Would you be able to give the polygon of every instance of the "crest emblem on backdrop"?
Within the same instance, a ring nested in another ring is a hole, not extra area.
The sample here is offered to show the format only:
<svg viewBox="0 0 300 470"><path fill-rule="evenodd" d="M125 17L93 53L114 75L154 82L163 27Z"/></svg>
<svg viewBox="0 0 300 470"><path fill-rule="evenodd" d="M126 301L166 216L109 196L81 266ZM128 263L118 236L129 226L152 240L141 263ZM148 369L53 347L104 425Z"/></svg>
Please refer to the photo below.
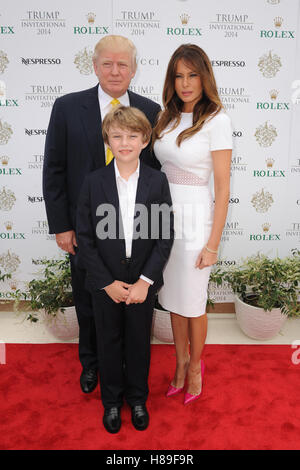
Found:
<svg viewBox="0 0 300 470"><path fill-rule="evenodd" d="M85 75L89 75L93 73L93 67L92 58L93 52L86 47L84 49L76 54L74 62L77 68L81 74Z"/></svg>
<svg viewBox="0 0 300 470"><path fill-rule="evenodd" d="M16 199L15 195L14 194L11 190L7 189L6 190L5 187L0 191L0 210L8 211L11 210L15 203Z"/></svg>
<svg viewBox="0 0 300 470"><path fill-rule="evenodd" d="M0 257L0 265L6 273L11 273L15 271L16 271L20 264L20 260L18 256L16 254L12 253L8 250L7 253L1 254Z"/></svg>
<svg viewBox="0 0 300 470"><path fill-rule="evenodd" d="M9 61L7 55L4 51L0 50L0 74L3 74L9 63Z"/></svg>
<svg viewBox="0 0 300 470"><path fill-rule="evenodd" d="M275 140L277 136L276 128L272 125L266 122L264 125L260 125L256 130L256 131L254 135L259 145L263 147L268 147L272 145L272 144Z"/></svg>
<svg viewBox="0 0 300 470"><path fill-rule="evenodd" d="M264 188L260 191L256 192L253 196L251 200L252 205L253 205L257 212L262 213L263 213L267 212L269 208L270 208L274 201L272 195L268 191L264 191Z"/></svg>
<svg viewBox="0 0 300 470"><path fill-rule="evenodd" d="M4 145L7 144L13 132L10 125L8 123L4 122L2 123L1 119L0 121L0 145Z"/></svg>
<svg viewBox="0 0 300 470"><path fill-rule="evenodd" d="M275 76L278 72L282 66L281 60L279 56L276 54L269 51L269 53L264 55L260 57L258 64L259 69L263 76L267 78L271 78Z"/></svg>

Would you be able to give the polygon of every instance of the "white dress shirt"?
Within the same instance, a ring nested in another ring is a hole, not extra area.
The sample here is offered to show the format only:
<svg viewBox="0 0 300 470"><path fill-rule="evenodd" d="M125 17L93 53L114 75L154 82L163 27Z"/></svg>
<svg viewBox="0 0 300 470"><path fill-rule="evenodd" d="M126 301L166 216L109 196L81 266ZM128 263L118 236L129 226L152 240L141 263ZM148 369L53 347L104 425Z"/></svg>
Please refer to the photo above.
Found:
<svg viewBox="0 0 300 470"><path fill-rule="evenodd" d="M119 204L122 218L124 233L126 253L126 257L131 258L132 240L133 236L134 214L137 186L139 175L139 170L140 164L138 160L137 168L133 174L131 174L128 180L124 179L120 174L116 161L114 160L115 171L116 181L119 199Z"/></svg>
<svg viewBox="0 0 300 470"><path fill-rule="evenodd" d="M114 164L116 180L117 190L118 190L119 204L123 224L125 243L126 255L127 259L131 257L134 222L135 203L140 166L139 160L136 170L127 180L121 176L115 159L114 160ZM152 285L153 281L142 275L139 277L146 281Z"/></svg>
<svg viewBox="0 0 300 470"><path fill-rule="evenodd" d="M104 92L99 83L98 90L98 98L101 115L102 121L106 115L112 108L111 102L114 98L109 95L105 92ZM117 98L120 102L120 104L124 105L125 106L130 106L129 97L127 91L125 94Z"/></svg>
<svg viewBox="0 0 300 470"><path fill-rule="evenodd" d="M105 92L104 92L99 83L98 90L98 98L101 116L102 121L108 112L110 112L113 108L112 104L111 106L111 101L115 98L113 98ZM125 106L130 106L129 97L127 91L125 94L117 98L120 102L120 104L124 105ZM104 142L105 152L106 153L107 148L107 144L105 143Z"/></svg>

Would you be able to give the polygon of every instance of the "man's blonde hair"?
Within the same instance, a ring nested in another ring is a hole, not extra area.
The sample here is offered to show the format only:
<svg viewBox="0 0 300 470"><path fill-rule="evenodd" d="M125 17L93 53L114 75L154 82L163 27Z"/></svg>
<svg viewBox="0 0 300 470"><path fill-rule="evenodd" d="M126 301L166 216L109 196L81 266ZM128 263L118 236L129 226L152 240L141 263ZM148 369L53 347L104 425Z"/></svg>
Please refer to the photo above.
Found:
<svg viewBox="0 0 300 470"><path fill-rule="evenodd" d="M149 142L151 137L152 131L152 127L149 121L145 115L142 111L136 108L119 105L107 114L104 119L102 125L102 132L105 144L108 144L108 134L111 127L117 127L123 129L128 129L135 132L142 133L143 139L143 143Z"/></svg>
<svg viewBox="0 0 300 470"><path fill-rule="evenodd" d="M136 58L137 52L136 48L132 41L124 36L116 35L109 35L105 36L95 45L93 57L93 61L96 61L99 55L102 50L123 51L127 51L131 55L134 68L136 68L137 64Z"/></svg>

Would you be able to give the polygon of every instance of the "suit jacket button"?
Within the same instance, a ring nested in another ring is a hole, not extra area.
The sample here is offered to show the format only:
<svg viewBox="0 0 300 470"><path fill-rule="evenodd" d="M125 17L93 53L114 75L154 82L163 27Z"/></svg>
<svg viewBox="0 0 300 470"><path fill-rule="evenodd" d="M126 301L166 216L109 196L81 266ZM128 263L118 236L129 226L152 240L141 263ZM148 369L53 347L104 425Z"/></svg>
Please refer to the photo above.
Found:
<svg viewBox="0 0 300 470"><path fill-rule="evenodd" d="M125 260L121 260L121 264L125 264L127 262Z"/></svg>

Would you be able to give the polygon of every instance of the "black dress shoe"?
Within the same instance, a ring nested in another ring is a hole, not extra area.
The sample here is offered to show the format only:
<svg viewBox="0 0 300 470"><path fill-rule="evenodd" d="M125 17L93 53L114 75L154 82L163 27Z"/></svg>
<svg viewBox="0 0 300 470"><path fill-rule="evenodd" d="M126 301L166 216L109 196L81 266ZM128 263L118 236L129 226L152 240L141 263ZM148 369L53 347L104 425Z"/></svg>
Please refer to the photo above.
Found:
<svg viewBox="0 0 300 470"><path fill-rule="evenodd" d="M80 382L81 388L84 393L90 393L96 388L98 381L98 371L94 369L83 369L82 373L80 377Z"/></svg>
<svg viewBox="0 0 300 470"><path fill-rule="evenodd" d="M144 430L148 427L149 421L149 415L148 413L145 405L136 405L131 408L131 412L132 422L135 428L140 431Z"/></svg>
<svg viewBox="0 0 300 470"><path fill-rule="evenodd" d="M111 407L113 408L106 408L104 414L103 419L103 423L106 430L111 433L118 433L121 427L121 423L120 408L116 407Z"/></svg>

